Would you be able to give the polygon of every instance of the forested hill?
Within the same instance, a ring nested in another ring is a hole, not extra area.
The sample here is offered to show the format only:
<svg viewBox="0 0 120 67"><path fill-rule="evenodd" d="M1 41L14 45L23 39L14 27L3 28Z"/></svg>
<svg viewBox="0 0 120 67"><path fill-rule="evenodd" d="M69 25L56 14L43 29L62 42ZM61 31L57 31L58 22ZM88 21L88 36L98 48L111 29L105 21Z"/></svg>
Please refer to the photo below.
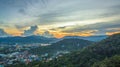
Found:
<svg viewBox="0 0 120 67"><path fill-rule="evenodd" d="M53 43L50 45L44 47L42 46L39 47L34 49L34 48L30 50L30 53L37 54L45 54L46 53L51 54L55 54L56 52L63 51L69 51L67 52L78 50L82 48L92 44L93 43L95 43L87 40L86 40L74 38L70 38L72 39L64 39L55 43Z"/></svg>
<svg viewBox="0 0 120 67"><path fill-rule="evenodd" d="M102 61L98 62L93 65L93 67L104 67L102 66L107 67L120 67L120 55L116 55L110 58L106 58Z"/></svg>
<svg viewBox="0 0 120 67"><path fill-rule="evenodd" d="M40 64L39 62L39 67L42 67L40 66L45 67L94 67L92 66L96 64L96 63L101 61L105 59L106 58L112 57L112 56L116 55L120 55L120 34L116 34L114 35L113 35L103 40L102 41L95 44L91 46L85 48L80 51L74 52L65 56L62 57L54 60L50 62L46 63L41 62ZM113 67L115 65L111 66ZM120 67L120 65L118 66L119 67ZM109 66L104 66L107 67Z"/></svg>
<svg viewBox="0 0 120 67"><path fill-rule="evenodd" d="M92 44L94 42L90 41L76 38L72 38L70 39L64 39L55 43L52 43L52 47L53 46L60 47L69 48L69 50L71 50L75 48L75 49L79 49ZM54 48L55 48L56 47L54 47Z"/></svg>

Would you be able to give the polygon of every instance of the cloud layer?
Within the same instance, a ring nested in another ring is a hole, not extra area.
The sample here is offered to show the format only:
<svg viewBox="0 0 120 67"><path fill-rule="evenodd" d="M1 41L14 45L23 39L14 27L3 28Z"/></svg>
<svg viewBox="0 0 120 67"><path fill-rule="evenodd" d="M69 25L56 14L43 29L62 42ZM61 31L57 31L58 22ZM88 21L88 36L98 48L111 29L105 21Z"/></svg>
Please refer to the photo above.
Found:
<svg viewBox="0 0 120 67"><path fill-rule="evenodd" d="M89 32L94 30L94 34L99 35L105 34L107 32L116 32L116 30L112 28L118 28L120 20L119 18L120 16L120 0L28 0L0 0L0 28L6 29L5 28L9 29L14 28L21 32L25 32L24 33L23 35L32 35L35 31L37 28L40 35L41 34L47 30L47 31L54 32L60 35L65 33L70 34L71 32L71 35L76 32L80 34L83 33ZM35 27L35 28L34 32L31 28L35 26L36 25L39 27ZM26 30L26 27L31 27L29 30ZM105 29L111 29L113 30L109 31ZM22 31L21 30L22 28Z"/></svg>
<svg viewBox="0 0 120 67"><path fill-rule="evenodd" d="M53 38L55 36L48 31L45 31L42 35L42 36L50 38Z"/></svg>
<svg viewBox="0 0 120 67"><path fill-rule="evenodd" d="M24 30L23 36L27 36L34 35L36 30L38 29L38 26L31 26L30 29L26 30Z"/></svg>
<svg viewBox="0 0 120 67"><path fill-rule="evenodd" d="M0 29L0 37L7 37L12 35L7 34L3 29Z"/></svg>

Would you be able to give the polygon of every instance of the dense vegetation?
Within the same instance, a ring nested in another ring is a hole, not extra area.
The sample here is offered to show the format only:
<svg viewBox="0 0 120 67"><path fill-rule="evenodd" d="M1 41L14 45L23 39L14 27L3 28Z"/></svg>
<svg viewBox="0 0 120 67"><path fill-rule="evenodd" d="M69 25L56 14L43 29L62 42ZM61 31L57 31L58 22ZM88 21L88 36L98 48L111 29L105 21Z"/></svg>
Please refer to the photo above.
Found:
<svg viewBox="0 0 120 67"><path fill-rule="evenodd" d="M120 67L120 55L117 55L110 58L107 58L100 62L94 63L95 64L91 67Z"/></svg>
<svg viewBox="0 0 120 67"><path fill-rule="evenodd" d="M82 48L92 44L93 42L86 40L74 38L71 39L64 39L55 43L52 43L52 44L48 46L43 46L45 47L41 46L39 47L34 49L34 48L29 51L30 53L37 54L41 54L39 55L47 53L52 54L56 53L58 51L71 51L78 50Z"/></svg>
<svg viewBox="0 0 120 67"><path fill-rule="evenodd" d="M102 40L102 41L87 47L86 47L79 51L73 52L62 57L60 57L48 62L41 62L37 63L39 62L34 63L36 62L28 64L29 65L25 67L120 67L120 34L116 34L114 35L113 35L109 37L106 39ZM16 66L14 67L18 67L20 66ZM119 56L114 56L117 55ZM107 58L109 59L106 59ZM30 65L32 66L29 66Z"/></svg>

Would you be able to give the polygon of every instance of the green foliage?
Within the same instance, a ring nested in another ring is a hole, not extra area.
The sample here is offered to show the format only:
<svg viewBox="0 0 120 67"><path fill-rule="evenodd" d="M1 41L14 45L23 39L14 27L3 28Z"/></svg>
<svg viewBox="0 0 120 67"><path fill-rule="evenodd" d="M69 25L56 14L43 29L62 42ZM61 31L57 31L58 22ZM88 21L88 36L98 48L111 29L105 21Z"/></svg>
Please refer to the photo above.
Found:
<svg viewBox="0 0 120 67"><path fill-rule="evenodd" d="M114 56L110 58L107 58L100 62L96 63L93 63L95 64L91 67L120 67L120 55L118 56Z"/></svg>
<svg viewBox="0 0 120 67"><path fill-rule="evenodd" d="M85 40L80 39L76 39L72 38L74 39L64 39L55 43L52 43L52 45L46 46L42 47L44 46L39 47L34 49L34 48L29 51L30 53L37 54L41 54L39 55L43 54L48 53L51 55L52 53L52 55L58 51L71 51L78 50L84 47L92 44L93 42Z"/></svg>
<svg viewBox="0 0 120 67"><path fill-rule="evenodd" d="M120 53L120 34L118 35L119 34L111 36L106 39L91 46L89 46L85 48L84 48L80 51L74 52L61 58L59 58L56 60L54 60L50 62L46 63L46 65L49 64L47 65L51 64L52 66L50 67L57 67L55 66L60 67L65 67L63 66L68 67L70 67L67 65L70 65L74 67L91 67L94 63L104 60L107 56L108 58L113 56L115 55L119 55Z"/></svg>

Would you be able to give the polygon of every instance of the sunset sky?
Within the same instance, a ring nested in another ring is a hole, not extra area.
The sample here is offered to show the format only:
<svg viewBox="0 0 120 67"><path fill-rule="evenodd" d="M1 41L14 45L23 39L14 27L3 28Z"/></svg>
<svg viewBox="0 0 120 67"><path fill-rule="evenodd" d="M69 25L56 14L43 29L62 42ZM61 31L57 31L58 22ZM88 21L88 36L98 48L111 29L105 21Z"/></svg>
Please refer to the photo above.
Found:
<svg viewBox="0 0 120 67"><path fill-rule="evenodd" d="M103 35L109 35L120 32L120 0L0 0L0 36L9 34L15 36L20 36L25 35L23 36L30 35L34 35L32 34L48 36L53 36L58 38L66 36L84 36Z"/></svg>

